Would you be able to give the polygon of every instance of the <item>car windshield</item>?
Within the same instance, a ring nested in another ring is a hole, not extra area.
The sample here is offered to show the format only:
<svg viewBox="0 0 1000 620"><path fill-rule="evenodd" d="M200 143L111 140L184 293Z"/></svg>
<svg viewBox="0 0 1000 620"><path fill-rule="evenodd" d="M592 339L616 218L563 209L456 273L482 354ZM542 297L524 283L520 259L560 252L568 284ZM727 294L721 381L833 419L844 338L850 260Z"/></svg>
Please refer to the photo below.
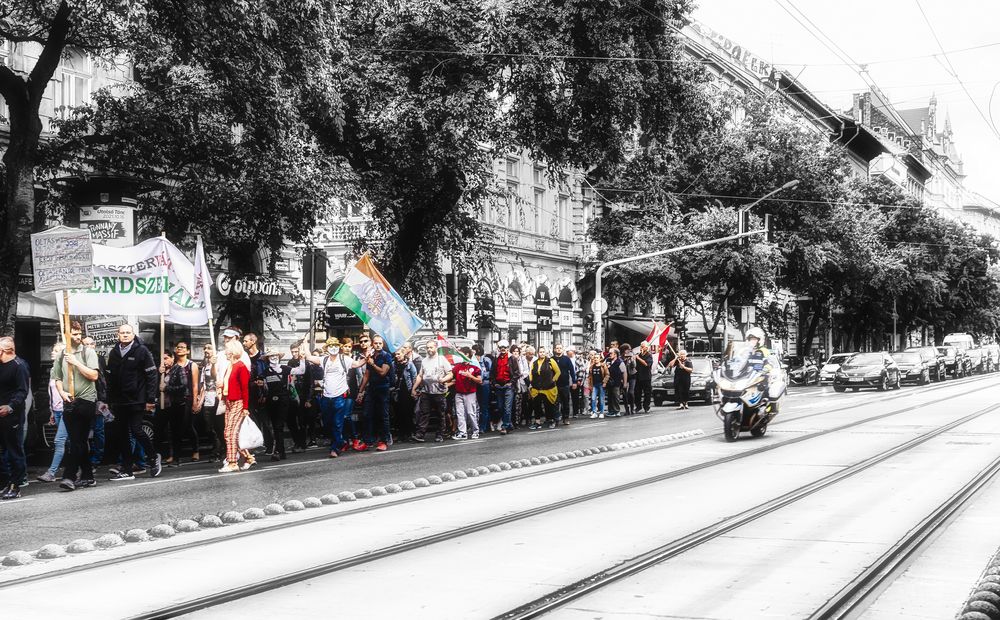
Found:
<svg viewBox="0 0 1000 620"><path fill-rule="evenodd" d="M850 354L834 354L827 360L826 364L843 364L850 356Z"/></svg>
<svg viewBox="0 0 1000 620"><path fill-rule="evenodd" d="M921 360L921 354L914 352L905 352L893 354L893 358L897 363L912 364L918 364Z"/></svg>
<svg viewBox="0 0 1000 620"><path fill-rule="evenodd" d="M949 356L954 355L954 348L950 347L937 347L938 351L944 354Z"/></svg>
<svg viewBox="0 0 1000 620"><path fill-rule="evenodd" d="M693 372L697 374L711 374L713 370L713 365L711 359L701 358L695 358L691 360L693 368Z"/></svg>
<svg viewBox="0 0 1000 620"><path fill-rule="evenodd" d="M882 365L882 355L877 353L862 353L856 355L849 360L849 364L852 366L863 366Z"/></svg>

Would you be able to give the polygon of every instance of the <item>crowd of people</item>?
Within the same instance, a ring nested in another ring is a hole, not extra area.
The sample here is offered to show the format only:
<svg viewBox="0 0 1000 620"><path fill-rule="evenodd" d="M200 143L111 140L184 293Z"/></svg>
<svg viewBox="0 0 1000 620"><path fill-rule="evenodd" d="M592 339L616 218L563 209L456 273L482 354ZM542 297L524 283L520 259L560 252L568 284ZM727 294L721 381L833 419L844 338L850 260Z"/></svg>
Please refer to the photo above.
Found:
<svg viewBox="0 0 1000 620"><path fill-rule="evenodd" d="M207 459L221 464L220 474L253 468L259 455L275 462L312 447L321 447L334 459L351 452L386 451L400 438L414 442L477 439L484 433L510 434L516 430L554 429L579 417L601 418L650 413L653 374L659 371L659 358L645 341L636 349L613 341L607 349L582 352L557 342L552 348L499 340L495 350L486 354L478 344L447 356L438 351L438 340L430 338L418 352L410 343L391 354L380 336L363 332L356 338L329 338L322 347L309 351L301 340L286 350L260 348L260 337L231 325L222 331L218 352L212 344L202 345L200 362L192 359L191 343L180 341L158 363L128 323L118 327L118 342L104 355L99 355L78 322L71 323L69 350L60 343L53 348L49 388L50 424L56 427L51 465L36 480L56 484L68 491L96 485L95 470L107 462L111 481L133 480L137 475L159 476L164 468ZM27 482L24 451L30 385L28 365L17 356L12 338L0 338L0 499L15 499ZM239 435L247 416L259 427L264 443L256 453L240 446ZM678 390L691 366L681 355L669 364L678 368ZM113 432L106 436L105 427L110 421Z"/></svg>

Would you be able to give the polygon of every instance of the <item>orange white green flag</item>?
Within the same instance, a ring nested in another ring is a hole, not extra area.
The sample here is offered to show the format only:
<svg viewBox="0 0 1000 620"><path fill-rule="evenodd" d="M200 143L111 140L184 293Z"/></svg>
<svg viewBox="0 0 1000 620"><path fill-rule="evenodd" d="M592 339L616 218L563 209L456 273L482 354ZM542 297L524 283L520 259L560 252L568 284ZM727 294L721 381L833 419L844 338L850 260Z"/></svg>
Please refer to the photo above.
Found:
<svg viewBox="0 0 1000 620"><path fill-rule="evenodd" d="M418 331L424 322L413 313L399 295L375 266L369 254L365 253L350 270L334 294L334 298L353 312L370 328L382 336L389 351L396 351Z"/></svg>

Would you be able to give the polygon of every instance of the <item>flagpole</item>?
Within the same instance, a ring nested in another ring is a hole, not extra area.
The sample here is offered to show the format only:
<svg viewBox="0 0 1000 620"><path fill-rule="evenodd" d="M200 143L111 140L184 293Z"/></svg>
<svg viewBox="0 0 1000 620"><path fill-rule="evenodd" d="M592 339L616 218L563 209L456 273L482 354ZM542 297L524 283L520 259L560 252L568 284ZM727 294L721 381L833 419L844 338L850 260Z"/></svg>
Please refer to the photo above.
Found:
<svg viewBox="0 0 1000 620"><path fill-rule="evenodd" d="M61 319L65 347L64 356L72 354L71 326L69 304L69 294L67 289L63 289L63 301L64 307ZM75 390L73 373L71 368L67 364L66 369L66 373L69 394L75 397Z"/></svg>
<svg viewBox="0 0 1000 620"><path fill-rule="evenodd" d="M159 319L160 345L159 349L160 355L159 357L161 365L165 351L165 316L164 309L161 303L161 311ZM165 395L162 389L160 391L160 405L161 411L165 406ZM165 231L161 231L160 237L166 241Z"/></svg>
<svg viewBox="0 0 1000 620"><path fill-rule="evenodd" d="M214 317L212 311L209 291L211 284L206 278L202 277L202 288L201 295L206 305L206 313L208 316L208 326L212 348L218 354L216 347L216 339L214 329ZM200 251L200 256L196 255L195 260L195 264L207 272L207 266L204 254L203 241L201 235L197 234L197 246ZM203 274L196 274L196 278L201 275Z"/></svg>

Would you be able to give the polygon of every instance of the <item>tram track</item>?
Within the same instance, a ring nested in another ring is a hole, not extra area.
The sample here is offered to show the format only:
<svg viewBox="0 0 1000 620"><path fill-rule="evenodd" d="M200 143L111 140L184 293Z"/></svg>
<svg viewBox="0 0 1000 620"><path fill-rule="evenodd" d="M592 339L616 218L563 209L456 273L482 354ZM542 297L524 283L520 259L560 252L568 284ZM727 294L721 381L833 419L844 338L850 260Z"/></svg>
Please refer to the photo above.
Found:
<svg viewBox="0 0 1000 620"><path fill-rule="evenodd" d="M248 597L262 594L305 581L450 541L470 534L535 517L615 494L636 489L691 473L837 432L934 404L924 403L918 406L905 408L732 455L602 489L463 526L303 569L287 573L255 583L229 589L225 592L199 597L134 616L134 618L171 618L199 611ZM800 488L794 497L788 494L781 496L786 500L780 505L769 501L770 509L763 505L737 516L751 521L811 494L920 444L947 431L998 408L990 406L854 465L847 473L841 472ZM716 525L680 540L685 550L712 539L742 524L733 522L731 527ZM537 615L505 615L499 618L537 617ZM690 538L699 534L704 538L695 544ZM626 575L621 573L614 581ZM565 604L569 599L554 606ZM582 582L593 580L593 576Z"/></svg>
<svg viewBox="0 0 1000 620"><path fill-rule="evenodd" d="M977 418L1000 409L1000 405L991 405L859 462L675 540L570 584L493 618L493 620L525 620L542 617L568 604L678 556L858 474ZM814 614L811 619L847 618L860 603L892 574L982 487L1000 471L999 457L924 520L866 570L854 579Z"/></svg>
<svg viewBox="0 0 1000 620"><path fill-rule="evenodd" d="M836 594L809 616L809 620L842 620L855 617L877 598L882 589L904 571L909 564L917 555L937 534L945 529L980 491L1000 472L1000 456L981 470L971 479L908 532L865 570L854 578Z"/></svg>
<svg viewBox="0 0 1000 620"><path fill-rule="evenodd" d="M149 550L122 557L111 558L36 575L0 582L0 591L33 582L51 580L101 567L122 564L184 550L209 546L220 541L251 537L260 533L293 528L330 520L349 517L373 511L465 492L469 490L495 486L617 460L720 438L724 434L719 432L671 443L655 445L606 455L600 458L569 462L559 467L530 472L514 476L478 482L474 485L441 490L434 493L409 497L397 497L394 501L357 507L349 510L281 523L270 524L265 528L235 532L223 539L194 540L184 545ZM893 410L820 431L806 434L682 468L595 493L511 515L509 521L515 521L587 501L604 494L623 491L674 478L812 439L924 408L951 400L954 395ZM772 423L772 427L857 408L878 404L913 395L904 393L874 399L848 406L784 418ZM957 381L933 386L938 389L962 385ZM970 390L962 395L992 388L991 383ZM982 381L986 378L982 376L960 381L972 383ZM489 527L491 522L470 526L470 528ZM333 573L348 566L329 570ZM378 559L366 554L368 559ZM390 555L404 552L400 550Z"/></svg>

